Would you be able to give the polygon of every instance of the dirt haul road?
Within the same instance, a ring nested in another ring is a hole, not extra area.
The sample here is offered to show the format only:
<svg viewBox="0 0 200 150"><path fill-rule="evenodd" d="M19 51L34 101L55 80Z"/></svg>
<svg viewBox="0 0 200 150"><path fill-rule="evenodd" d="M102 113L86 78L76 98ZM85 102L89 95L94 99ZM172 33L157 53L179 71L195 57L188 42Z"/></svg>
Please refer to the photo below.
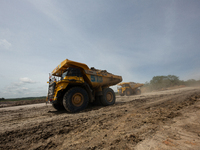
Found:
<svg viewBox="0 0 200 150"><path fill-rule="evenodd" d="M200 88L181 88L179 89L148 93L136 96L131 96L117 97L116 105L105 107L99 107L89 106L85 111L75 114L71 114L64 112L57 112L50 105L37 107L35 104L33 107L19 107L19 109L12 109L8 108L0 109L0 149L25 149L35 149L39 150L48 149L56 150L54 149L69 150L73 149L94 150L99 149L112 150L116 149L123 150L127 149L142 150L171 150L175 149L186 150L200 150Z"/></svg>

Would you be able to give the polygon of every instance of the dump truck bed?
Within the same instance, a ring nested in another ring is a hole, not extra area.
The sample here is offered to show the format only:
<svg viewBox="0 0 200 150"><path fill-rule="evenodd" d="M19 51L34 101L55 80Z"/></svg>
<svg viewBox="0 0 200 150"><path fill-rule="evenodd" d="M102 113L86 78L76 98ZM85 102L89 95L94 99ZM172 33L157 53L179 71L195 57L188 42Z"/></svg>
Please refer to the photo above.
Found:
<svg viewBox="0 0 200 150"><path fill-rule="evenodd" d="M90 83L88 84L90 85L94 88L110 86L114 85L122 81L122 77L117 75L114 75L110 73L105 70L102 70L96 69L93 67L90 69L86 64L73 61L67 59L62 62L52 71L52 75L60 77L62 76L62 74L67 68L72 67L80 68L82 71L83 77L84 75L84 80L85 80Z"/></svg>

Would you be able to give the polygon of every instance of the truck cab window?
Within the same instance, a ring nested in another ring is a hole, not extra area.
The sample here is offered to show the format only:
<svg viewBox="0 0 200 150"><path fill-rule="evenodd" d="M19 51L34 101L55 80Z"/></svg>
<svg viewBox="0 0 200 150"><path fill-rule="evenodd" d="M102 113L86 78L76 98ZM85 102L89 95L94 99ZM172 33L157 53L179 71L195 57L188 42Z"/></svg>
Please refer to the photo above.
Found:
<svg viewBox="0 0 200 150"><path fill-rule="evenodd" d="M71 67L67 69L62 75L62 79L64 79L65 76L73 76L82 77L82 76L81 72L79 68L71 68Z"/></svg>
<svg viewBox="0 0 200 150"><path fill-rule="evenodd" d="M67 75L68 71L69 70L65 71L62 75L62 79Z"/></svg>
<svg viewBox="0 0 200 150"><path fill-rule="evenodd" d="M82 76L81 72L79 68L69 68L69 70L67 76L73 76L82 77Z"/></svg>

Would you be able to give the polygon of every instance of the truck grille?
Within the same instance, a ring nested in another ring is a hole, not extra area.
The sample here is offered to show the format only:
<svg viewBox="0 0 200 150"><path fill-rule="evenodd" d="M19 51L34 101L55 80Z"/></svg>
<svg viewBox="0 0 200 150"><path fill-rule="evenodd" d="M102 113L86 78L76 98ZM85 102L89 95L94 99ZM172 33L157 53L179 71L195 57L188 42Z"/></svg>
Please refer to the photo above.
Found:
<svg viewBox="0 0 200 150"><path fill-rule="evenodd" d="M54 92L56 83L53 83L49 85L48 94L48 99L52 99L54 96Z"/></svg>
<svg viewBox="0 0 200 150"><path fill-rule="evenodd" d="M122 93L122 89L119 89L119 94L121 94Z"/></svg>

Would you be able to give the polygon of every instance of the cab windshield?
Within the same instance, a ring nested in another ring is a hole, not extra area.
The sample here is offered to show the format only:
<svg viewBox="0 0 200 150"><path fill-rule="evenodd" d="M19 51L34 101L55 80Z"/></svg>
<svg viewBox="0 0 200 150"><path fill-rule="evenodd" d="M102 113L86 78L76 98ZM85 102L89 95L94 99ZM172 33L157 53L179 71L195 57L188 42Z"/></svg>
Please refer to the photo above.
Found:
<svg viewBox="0 0 200 150"><path fill-rule="evenodd" d="M122 87L121 86L117 86L117 89L121 89Z"/></svg>
<svg viewBox="0 0 200 150"><path fill-rule="evenodd" d="M76 68L70 67L68 68L64 71L60 77L52 75L53 74L49 74L49 83L50 83L62 80L67 76L73 76L82 77L82 74L79 68Z"/></svg>
<svg viewBox="0 0 200 150"><path fill-rule="evenodd" d="M67 69L62 75L62 79L64 79L65 76L73 76L82 77L82 76L81 72L79 68L73 68L71 67Z"/></svg>
<svg viewBox="0 0 200 150"><path fill-rule="evenodd" d="M129 85L127 84L123 84L122 87L129 87Z"/></svg>
<svg viewBox="0 0 200 150"><path fill-rule="evenodd" d="M67 77L68 70L63 73L61 78L63 79L66 75Z"/></svg>

